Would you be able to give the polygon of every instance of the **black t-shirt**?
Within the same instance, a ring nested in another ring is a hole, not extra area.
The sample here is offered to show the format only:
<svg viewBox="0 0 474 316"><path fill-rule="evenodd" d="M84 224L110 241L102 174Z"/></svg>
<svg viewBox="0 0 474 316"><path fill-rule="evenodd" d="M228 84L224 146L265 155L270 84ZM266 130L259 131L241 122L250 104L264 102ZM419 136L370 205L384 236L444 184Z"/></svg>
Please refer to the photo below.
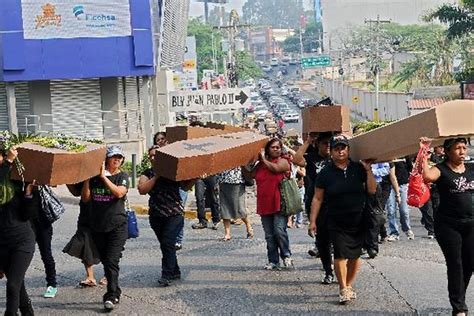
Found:
<svg viewBox="0 0 474 316"><path fill-rule="evenodd" d="M465 164L466 169L464 173L457 173L451 170L445 162L436 166L441 171L441 176L436 182L440 197L440 204L438 212L439 215L463 222L474 222L474 165L469 164Z"/></svg>
<svg viewBox="0 0 474 316"><path fill-rule="evenodd" d="M320 173L316 179L316 188L324 189L324 194L328 209L328 217L337 223L350 223L351 217L358 216L362 213L366 197L366 193L365 184L367 180L367 174L361 163L351 161L345 171L339 168L332 162L325 167Z"/></svg>
<svg viewBox="0 0 474 316"><path fill-rule="evenodd" d="M126 223L127 219L125 211L125 201L126 197L120 198L115 197L112 193L106 186L100 176L96 176L90 180L91 202L90 222L92 230L99 232L109 232ZM129 184L129 176L123 172L118 173L118 174L106 177L117 186L125 186L128 190Z"/></svg>
<svg viewBox="0 0 474 316"><path fill-rule="evenodd" d="M180 191L180 183L163 177L159 177L154 186L148 194L150 195L149 204L149 216L166 217L170 217L184 214L184 204L181 198ZM143 175L150 179L155 175L154 171L150 168L143 172Z"/></svg>
<svg viewBox="0 0 474 316"><path fill-rule="evenodd" d="M17 250L29 253L34 252L35 246L34 235L28 220L32 211L32 200L23 197L23 193L18 185L15 184L16 190L14 197L8 202L0 206L0 247L16 247ZM0 167L0 182L10 175L9 174L11 164L5 161Z"/></svg>
<svg viewBox="0 0 474 316"><path fill-rule="evenodd" d="M312 199L314 192L314 188L317 175L321 172L324 167L331 161L329 157L325 158L318 154L317 148L310 145L305 155L305 159L307 164L306 167L305 186L306 194L309 199Z"/></svg>
<svg viewBox="0 0 474 316"><path fill-rule="evenodd" d="M390 164L390 168L395 167L395 173L397 180L398 184L401 185L408 184L409 180L409 177L412 167L411 161L410 163L408 159L404 160L406 161L398 161L391 163Z"/></svg>

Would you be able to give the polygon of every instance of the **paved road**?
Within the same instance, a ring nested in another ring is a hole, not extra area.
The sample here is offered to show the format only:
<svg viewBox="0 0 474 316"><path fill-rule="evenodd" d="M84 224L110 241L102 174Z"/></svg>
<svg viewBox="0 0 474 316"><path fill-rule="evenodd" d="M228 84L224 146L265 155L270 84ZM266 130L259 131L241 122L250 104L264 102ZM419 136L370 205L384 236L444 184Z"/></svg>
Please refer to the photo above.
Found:
<svg viewBox="0 0 474 316"><path fill-rule="evenodd" d="M305 314L320 315L347 314L356 315L435 314L448 315L450 310L447 296L444 260L435 241L418 237L412 242L403 237L400 242L383 245L380 256L373 260L365 260L355 286L360 297L348 306L337 305L337 285L321 285L322 272L319 260L311 258L306 253L310 245L305 229L291 229L290 235L296 270L275 272L262 270L266 259L263 232L257 216L253 216L256 237L253 241L244 239L245 232L242 226L233 226L233 239L228 242L219 241L223 230L190 230L191 221L186 222L184 249L178 253L184 279L169 288L157 288L157 281L160 275L161 257L157 241L145 217L138 218L142 234L138 239L128 241L122 262L120 280L123 291L122 303L113 313L119 315L163 315L281 314ZM37 315L94 315L102 312L101 298L105 288L82 289L75 287L84 275L84 271L79 261L60 252L74 232L78 211L78 206L68 206L68 212L56 223L53 245L58 270L59 292L55 299L45 299L41 297L45 287L43 266L37 251L26 277L26 283L33 300ZM419 223L419 211L413 211L413 224L415 232L420 236L425 234ZM4 281L0 281L0 311L5 307L5 294ZM472 305L474 301L474 290L471 285L467 300ZM102 276L102 267L96 267L97 277Z"/></svg>

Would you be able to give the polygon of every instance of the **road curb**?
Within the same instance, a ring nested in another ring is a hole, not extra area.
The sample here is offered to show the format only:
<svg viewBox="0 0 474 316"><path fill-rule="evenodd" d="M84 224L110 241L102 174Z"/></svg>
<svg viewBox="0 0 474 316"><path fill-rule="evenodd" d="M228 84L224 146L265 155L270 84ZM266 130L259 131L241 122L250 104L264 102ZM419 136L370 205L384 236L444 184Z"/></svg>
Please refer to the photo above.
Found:
<svg viewBox="0 0 474 316"><path fill-rule="evenodd" d="M135 212L137 215L144 216L148 216L149 207L145 205L144 205L135 204L130 206ZM184 211L184 215L185 219L197 219L197 209L193 208L189 208ZM206 211L206 218L211 221L212 215L210 211Z"/></svg>

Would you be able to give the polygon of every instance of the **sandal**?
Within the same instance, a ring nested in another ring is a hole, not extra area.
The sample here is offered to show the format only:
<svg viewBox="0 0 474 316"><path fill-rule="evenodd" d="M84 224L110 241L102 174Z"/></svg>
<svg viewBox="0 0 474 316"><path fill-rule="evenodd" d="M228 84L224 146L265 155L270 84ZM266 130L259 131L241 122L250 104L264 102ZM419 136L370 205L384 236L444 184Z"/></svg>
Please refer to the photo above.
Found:
<svg viewBox="0 0 474 316"><path fill-rule="evenodd" d="M224 237L220 240L225 241L230 241L231 239L231 237Z"/></svg>
<svg viewBox="0 0 474 316"><path fill-rule="evenodd" d="M93 287L97 286L97 284L95 280L88 279L81 281L79 284L79 286L84 287Z"/></svg>

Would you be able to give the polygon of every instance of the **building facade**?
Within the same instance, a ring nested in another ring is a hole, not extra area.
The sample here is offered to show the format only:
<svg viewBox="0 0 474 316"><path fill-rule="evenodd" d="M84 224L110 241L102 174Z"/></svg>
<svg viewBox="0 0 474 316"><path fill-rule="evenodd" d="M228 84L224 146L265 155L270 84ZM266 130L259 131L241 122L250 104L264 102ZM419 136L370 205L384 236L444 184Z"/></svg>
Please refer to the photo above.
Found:
<svg viewBox="0 0 474 316"><path fill-rule="evenodd" d="M78 137L102 139L110 143L118 142L131 145L130 151L141 152L145 143L144 139L152 136L154 123L152 114L159 116L156 101L157 96L155 75L163 64L180 63L183 58L178 51L185 43L189 0L156 0L152 1L132 0L85 0L78 4L70 1L34 0L7 0L0 8L0 129L23 133L56 132ZM181 18L179 29L172 24L177 15L169 13L178 7Z"/></svg>

